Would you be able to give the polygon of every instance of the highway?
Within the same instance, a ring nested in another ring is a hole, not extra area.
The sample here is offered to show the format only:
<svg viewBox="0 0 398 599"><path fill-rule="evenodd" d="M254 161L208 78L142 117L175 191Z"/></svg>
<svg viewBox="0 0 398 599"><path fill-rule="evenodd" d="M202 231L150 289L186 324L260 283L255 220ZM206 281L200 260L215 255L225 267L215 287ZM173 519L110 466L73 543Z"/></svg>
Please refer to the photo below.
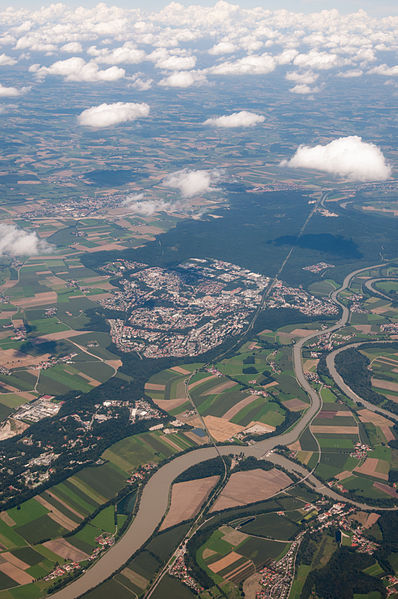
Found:
<svg viewBox="0 0 398 599"><path fill-rule="evenodd" d="M267 458L308 482L316 491L336 500L349 501L346 497L341 496L316 478L304 468L277 454L268 453L278 445L288 445L297 440L322 407L322 399L305 378L302 362L302 348L308 341L326 333L336 331L347 324L350 314L349 309L339 301L338 294L347 289L355 276L371 268L381 268L385 263L355 270L346 276L341 287L331 294L332 299L339 305L342 311L340 319L330 327L311 334L299 340L293 347L293 360L296 379L309 396L311 404L302 417L289 431L248 446L222 446L196 449L186 454L178 456L158 469L145 485L137 514L129 527L120 540L78 578L65 588L51 595L54 599L76 599L108 578L119 568L143 545L156 529L167 508L170 485L178 475L191 466L217 456L243 452L247 456L261 457L267 454ZM373 506L355 502L350 502L363 509L374 509Z"/></svg>
<svg viewBox="0 0 398 599"><path fill-rule="evenodd" d="M365 286L368 290L369 291L378 296L384 299L391 301L392 298L377 289L375 289L373 285L378 282L389 281L397 281L397 277L381 277L383 278L378 278L370 279L365 282Z"/></svg>
<svg viewBox="0 0 398 599"><path fill-rule="evenodd" d="M335 358L341 352L351 348L357 348L364 344L368 344L370 343L379 345L383 343L392 343L392 341L366 341L350 344L339 348L328 354L326 361L327 367L336 385L349 397L356 403L361 403L366 408L381 414L390 419L396 422L398 421L398 415L371 403L359 396L346 384L341 376L336 369L335 364Z"/></svg>

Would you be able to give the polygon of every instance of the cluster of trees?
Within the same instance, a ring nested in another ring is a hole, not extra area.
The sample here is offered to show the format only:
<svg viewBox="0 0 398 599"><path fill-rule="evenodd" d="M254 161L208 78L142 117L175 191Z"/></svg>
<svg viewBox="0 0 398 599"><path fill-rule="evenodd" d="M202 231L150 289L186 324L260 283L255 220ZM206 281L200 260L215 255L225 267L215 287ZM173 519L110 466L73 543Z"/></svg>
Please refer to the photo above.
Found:
<svg viewBox="0 0 398 599"><path fill-rule="evenodd" d="M219 476L224 475L225 469L224 461L221 457L217 457L212 459L201 462L192 466L180 474L174 481L174 483L186 482L188 481L205 478L210 476L219 475ZM231 458L228 456L223 459L226 460L227 464L231 462Z"/></svg>
<svg viewBox="0 0 398 599"><path fill-rule="evenodd" d="M313 596L313 590L315 590L316 596L325 599L353 599L355 594L365 595L374 591L378 591L382 597L386 597L386 590L381 580L364 573L363 570L375 563L375 558L369 555L357 553L351 548L343 547L335 551L326 566L311 571L308 576L301 592L300 599L308 599Z"/></svg>
<svg viewBox="0 0 398 599"><path fill-rule="evenodd" d="M370 360L355 348L350 348L336 355L335 362L336 368L342 377L344 381L354 392L365 400L377 405L382 406L394 413L398 414L398 405L392 401L390 401L383 395L373 390L371 379L371 372L369 368Z"/></svg>
<svg viewBox="0 0 398 599"><path fill-rule="evenodd" d="M271 470L274 466L272 463L266 460L259 460L253 456L250 456L240 461L234 469L233 472L242 471L247 471L257 469L261 469L267 471Z"/></svg>
<svg viewBox="0 0 398 599"><path fill-rule="evenodd" d="M297 557L297 564L311 565L316 552L319 548L319 544L321 540L322 536L321 532L317 531L312 534L306 534L303 539L298 550Z"/></svg>

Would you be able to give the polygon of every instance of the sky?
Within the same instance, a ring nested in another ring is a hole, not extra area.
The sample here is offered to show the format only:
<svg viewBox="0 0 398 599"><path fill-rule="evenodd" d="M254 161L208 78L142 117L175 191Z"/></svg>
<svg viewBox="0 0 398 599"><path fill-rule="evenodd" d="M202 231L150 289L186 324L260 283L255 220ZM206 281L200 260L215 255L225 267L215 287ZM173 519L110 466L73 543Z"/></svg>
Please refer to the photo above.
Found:
<svg viewBox="0 0 398 599"><path fill-rule="evenodd" d="M346 13L355 12L360 9L365 10L369 15L378 16L398 15L398 3L394 0L387 0L378 2L374 0L244 0L244 2L235 2L231 0L231 3L250 8L259 6L275 10L283 8L296 12L302 12L306 13L335 8L344 14ZM171 0L115 0L106 2L109 5L114 5L125 8L140 8L144 10L157 10L169 4ZM34 9L51 4L53 2L42 0L0 0L0 8L5 8L9 6ZM63 4L72 7L80 6L93 7L97 5L99 0L63 0ZM198 0L196 3L188 0L179 0L179 4L187 5L199 4L203 6L211 6L215 4L215 0Z"/></svg>

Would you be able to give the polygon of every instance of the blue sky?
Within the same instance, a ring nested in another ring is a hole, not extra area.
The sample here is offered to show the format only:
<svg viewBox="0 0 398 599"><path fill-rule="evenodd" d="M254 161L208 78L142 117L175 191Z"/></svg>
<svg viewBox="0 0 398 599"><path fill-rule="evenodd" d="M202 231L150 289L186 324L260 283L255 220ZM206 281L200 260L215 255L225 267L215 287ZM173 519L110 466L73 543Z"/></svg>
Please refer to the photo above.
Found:
<svg viewBox="0 0 398 599"><path fill-rule="evenodd" d="M389 0L378 2L374 0L246 0L243 2L230 2L246 7L260 6L271 9L284 8L297 12L311 12L326 9L336 8L343 13L352 12L361 9L365 10L371 15L377 16L398 15L398 3L394 0ZM169 4L169 0L110 0L105 3L127 8L141 8L147 10L154 10L159 9ZM8 6L18 7L35 8L53 3L48 0L0 0L0 7L4 8ZM63 0L63 3L69 6L82 6L92 7L98 4L99 0ZM188 5L193 4L210 5L214 5L215 0L199 0L195 2L187 0L179 0L181 4Z"/></svg>

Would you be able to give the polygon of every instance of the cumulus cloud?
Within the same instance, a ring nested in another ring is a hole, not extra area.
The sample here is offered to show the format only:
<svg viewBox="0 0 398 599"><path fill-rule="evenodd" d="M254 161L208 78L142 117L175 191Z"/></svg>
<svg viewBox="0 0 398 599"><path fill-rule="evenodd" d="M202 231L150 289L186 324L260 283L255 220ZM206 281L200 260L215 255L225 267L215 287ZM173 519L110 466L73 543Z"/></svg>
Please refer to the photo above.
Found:
<svg viewBox="0 0 398 599"><path fill-rule="evenodd" d="M387 179L391 174L391 169L381 151L377 146L371 143L363 142L361 137L355 136L349 136L336 139L328 144L311 147L301 145L291 159L282 161L279 165L295 168L313 169L341 176L353 180L367 181Z"/></svg>
<svg viewBox="0 0 398 599"><path fill-rule="evenodd" d="M145 59L146 55L144 51L137 48L132 42L126 42L123 46L115 48L111 50L104 48L98 50L95 46L88 49L88 53L95 57L95 61L99 63L115 65L122 64L137 64L141 62Z"/></svg>
<svg viewBox="0 0 398 599"><path fill-rule="evenodd" d="M289 90L290 92L301 95L307 95L309 94L318 92L320 88L318 87L311 88L309 85L303 83L299 83Z"/></svg>
<svg viewBox="0 0 398 599"><path fill-rule="evenodd" d="M49 253L52 251L52 247L45 240L39 239L35 232L27 232L13 225L2 223L0 226L0 256L6 255L13 256L31 256L40 254Z"/></svg>
<svg viewBox="0 0 398 599"><path fill-rule="evenodd" d="M83 50L82 46L80 42L70 42L65 44L59 49L64 52L72 54L81 53Z"/></svg>
<svg viewBox="0 0 398 599"><path fill-rule="evenodd" d="M180 56L172 55L158 60L155 64L157 68L165 70L176 71L190 70L194 68L196 64L196 57L192 56Z"/></svg>
<svg viewBox="0 0 398 599"><path fill-rule="evenodd" d="M203 124L212 126L225 128L246 127L251 127L263 122L264 122L265 118L264 116L254 113L246 111L242 111L234 113L230 115L225 115L215 118L210 118L206 120Z"/></svg>
<svg viewBox="0 0 398 599"><path fill-rule="evenodd" d="M119 124L125 122L135 121L139 118L143 118L149 116L150 108L146 103L130 103L116 102L118 103L108 104L104 103L100 105L92 107L83 111L78 117L79 124L88 127L103 128Z"/></svg>
<svg viewBox="0 0 398 599"><path fill-rule="evenodd" d="M225 62L210 68L209 72L216 75L237 75L256 74L258 75L267 74L275 70L276 64L275 60L270 54L263 54L261 55L249 55L233 62Z"/></svg>
<svg viewBox="0 0 398 599"><path fill-rule="evenodd" d="M140 194L134 194L126 197L123 202L123 206L127 208L131 212L138 215L145 216L151 216L156 213L162 211L168 211L172 210L172 204L163 200L149 199L145 199L145 195L142 193Z"/></svg>
<svg viewBox="0 0 398 599"><path fill-rule="evenodd" d="M0 66L12 66L12 65L16 64L17 61L13 58L4 53L0 55Z"/></svg>
<svg viewBox="0 0 398 599"><path fill-rule="evenodd" d="M188 198L204 194L216 190L212 185L219 180L220 176L219 171L195 170L184 169L171 174L164 179L163 183L166 187L178 189L184 198Z"/></svg>
<svg viewBox="0 0 398 599"><path fill-rule="evenodd" d="M298 54L295 58L293 62L296 66L303 68L308 68L316 70L328 70L338 65L342 62L337 55L332 53L322 52L313 49L307 54Z"/></svg>
<svg viewBox="0 0 398 599"><path fill-rule="evenodd" d="M65 81L95 82L100 81L115 81L125 77L125 70L115 66L110 67L104 70L100 70L97 64L93 61L87 62L81 57L72 57L62 61L58 61L47 67L40 67L37 65L32 65L29 70L35 73L40 80L48 75L62 76Z"/></svg>
<svg viewBox="0 0 398 599"><path fill-rule="evenodd" d="M153 79L149 78L145 78L142 73L136 73L132 78L132 83L128 84L128 87L133 87L138 90L141 91L145 91L149 90L152 86L153 82Z"/></svg>
<svg viewBox="0 0 398 599"><path fill-rule="evenodd" d="M292 72L288 72L285 77L287 80L294 81L301 84L305 85L309 85L313 83L318 79L319 75L311 71L299 72L294 71Z"/></svg>
<svg viewBox="0 0 398 599"><path fill-rule="evenodd" d="M363 71L359 69L352 69L338 73L338 77L345 78L355 78L360 77L363 75Z"/></svg>
<svg viewBox="0 0 398 599"><path fill-rule="evenodd" d="M377 66L368 71L371 74L376 74L389 77L392 76L398 76L398 65L391 66L385 65L387 64L384 64Z"/></svg>
<svg viewBox="0 0 398 599"><path fill-rule="evenodd" d="M208 50L209 55L216 55L214 56L228 54L235 52L237 48L236 47L232 42L228 41L221 41Z"/></svg>
<svg viewBox="0 0 398 599"><path fill-rule="evenodd" d="M4 86L0 83L0 97L17 97L29 90L28 86L20 89L14 87L10 87Z"/></svg>
<svg viewBox="0 0 398 599"><path fill-rule="evenodd" d="M204 74L196 71L178 71L160 80L158 84L163 87L184 88L190 87L195 84L199 83L203 83L207 80Z"/></svg>

